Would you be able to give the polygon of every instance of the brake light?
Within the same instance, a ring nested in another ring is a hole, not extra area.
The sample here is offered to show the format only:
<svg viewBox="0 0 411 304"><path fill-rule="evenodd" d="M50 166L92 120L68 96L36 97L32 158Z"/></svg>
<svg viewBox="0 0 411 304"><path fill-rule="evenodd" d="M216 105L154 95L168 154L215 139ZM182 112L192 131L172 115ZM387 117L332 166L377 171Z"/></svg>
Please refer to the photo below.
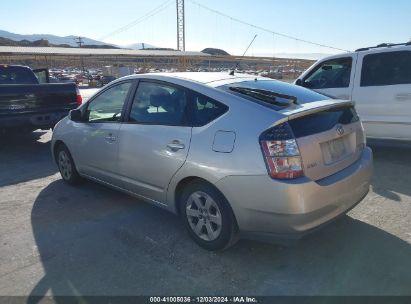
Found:
<svg viewBox="0 0 411 304"><path fill-rule="evenodd" d="M288 123L283 123L264 132L260 137L260 143L265 161L266 163L268 172L271 177L277 179L293 179L304 175L303 170L302 160L298 146L293 133Z"/></svg>
<svg viewBox="0 0 411 304"><path fill-rule="evenodd" d="M82 97L80 93L79 89L76 85L76 102L77 106L80 106L82 103Z"/></svg>

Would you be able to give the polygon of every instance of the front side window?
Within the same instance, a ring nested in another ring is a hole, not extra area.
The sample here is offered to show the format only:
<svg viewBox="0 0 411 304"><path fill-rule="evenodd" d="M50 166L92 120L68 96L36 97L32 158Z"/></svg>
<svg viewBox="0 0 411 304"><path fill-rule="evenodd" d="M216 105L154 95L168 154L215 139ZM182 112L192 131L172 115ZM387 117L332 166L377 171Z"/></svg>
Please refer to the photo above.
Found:
<svg viewBox="0 0 411 304"><path fill-rule="evenodd" d="M349 87L350 83L351 72L352 66L352 57L342 58L329 60L322 63L306 78L304 79L303 83L304 87L312 89L340 88Z"/></svg>
<svg viewBox="0 0 411 304"><path fill-rule="evenodd" d="M89 122L114 122L122 120L122 113L123 107L132 84L131 82L126 82L114 86L108 89L91 101L87 108L86 117Z"/></svg>
<svg viewBox="0 0 411 304"><path fill-rule="evenodd" d="M402 84L411 84L411 51L397 51L395 52L390 52L375 54L371 54L364 56L361 75L361 87L370 86L380 86Z"/></svg>
<svg viewBox="0 0 411 304"><path fill-rule="evenodd" d="M188 121L186 113L187 104L186 91L183 89L170 85L161 83L141 81L136 92L133 102L129 117L129 121L143 124L166 125L188 125Z"/></svg>

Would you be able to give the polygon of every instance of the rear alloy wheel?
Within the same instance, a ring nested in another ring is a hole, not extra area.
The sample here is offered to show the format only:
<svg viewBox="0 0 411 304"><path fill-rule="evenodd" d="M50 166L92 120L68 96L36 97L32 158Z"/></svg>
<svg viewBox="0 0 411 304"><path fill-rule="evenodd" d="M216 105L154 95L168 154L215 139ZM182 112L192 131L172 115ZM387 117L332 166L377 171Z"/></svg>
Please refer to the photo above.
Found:
<svg viewBox="0 0 411 304"><path fill-rule="evenodd" d="M56 153L56 159L59 170L62 177L64 181L72 185L78 184L81 180L81 178L78 173L76 169L72 158L70 153L66 147L66 146L62 144L58 146Z"/></svg>
<svg viewBox="0 0 411 304"><path fill-rule="evenodd" d="M221 212L218 206L210 196L206 193L199 191L197 191L191 194L186 203L186 215L191 228L196 234L200 238L206 241L211 241L215 240L219 236L221 232L222 220Z"/></svg>
<svg viewBox="0 0 411 304"><path fill-rule="evenodd" d="M234 216L227 201L221 193L211 185L203 182L197 182L187 186L183 192L180 207L181 214L186 227L189 233L196 243L208 250L221 250L227 248L235 243L237 234Z"/></svg>

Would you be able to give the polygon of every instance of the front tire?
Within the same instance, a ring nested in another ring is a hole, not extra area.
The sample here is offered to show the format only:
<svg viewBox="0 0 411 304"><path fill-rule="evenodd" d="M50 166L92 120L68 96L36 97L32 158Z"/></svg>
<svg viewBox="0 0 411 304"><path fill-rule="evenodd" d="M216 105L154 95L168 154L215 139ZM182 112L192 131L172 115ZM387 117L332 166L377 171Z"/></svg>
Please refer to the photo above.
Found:
<svg viewBox="0 0 411 304"><path fill-rule="evenodd" d="M195 182L190 184L183 190L180 201L180 213L185 226L193 240L199 245L205 249L213 251L223 250L235 244L237 240L238 231L234 215L228 202L222 194L213 186L205 182Z"/></svg>
<svg viewBox="0 0 411 304"><path fill-rule="evenodd" d="M75 185L79 184L82 180L76 169L74 162L70 153L66 146L63 144L61 144L57 147L56 152L56 160L62 179L66 182L71 185Z"/></svg>

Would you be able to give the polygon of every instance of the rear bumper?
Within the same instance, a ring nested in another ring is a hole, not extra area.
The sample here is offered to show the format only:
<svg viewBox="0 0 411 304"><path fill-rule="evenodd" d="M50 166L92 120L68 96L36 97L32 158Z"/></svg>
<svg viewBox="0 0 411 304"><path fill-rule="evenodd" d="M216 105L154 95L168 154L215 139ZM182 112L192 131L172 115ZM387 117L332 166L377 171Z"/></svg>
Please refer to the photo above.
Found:
<svg viewBox="0 0 411 304"><path fill-rule="evenodd" d="M215 184L219 188L229 201L235 214L240 231L244 234L267 235L282 238L297 238L332 220L351 209L365 197L369 190L370 181L373 169L372 160L372 150L366 147L359 160L343 170L333 175L318 181L313 181L305 177L286 182L273 180L268 175L260 176L227 176Z"/></svg>
<svg viewBox="0 0 411 304"><path fill-rule="evenodd" d="M53 127L57 122L69 114L69 110L64 110L56 112L34 113L12 114L5 116L0 116L0 129L4 129L8 130L13 129L47 129Z"/></svg>

